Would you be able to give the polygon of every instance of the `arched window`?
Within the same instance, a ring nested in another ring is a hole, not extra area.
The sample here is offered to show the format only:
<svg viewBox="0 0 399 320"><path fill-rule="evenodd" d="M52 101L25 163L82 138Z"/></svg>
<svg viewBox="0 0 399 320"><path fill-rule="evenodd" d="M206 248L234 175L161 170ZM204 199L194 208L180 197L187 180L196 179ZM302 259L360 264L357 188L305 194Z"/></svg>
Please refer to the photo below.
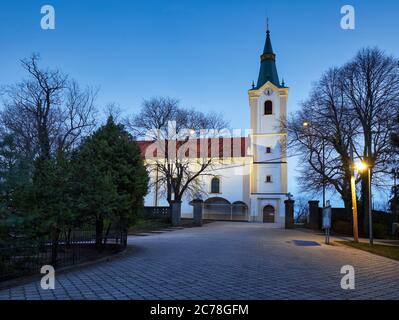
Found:
<svg viewBox="0 0 399 320"><path fill-rule="evenodd" d="M219 194L220 192L220 179L216 177L214 177L211 181L211 193L214 194Z"/></svg>
<svg viewBox="0 0 399 320"><path fill-rule="evenodd" d="M264 107L264 114L267 115L272 115L273 113L273 105L272 101L269 100L265 102Z"/></svg>

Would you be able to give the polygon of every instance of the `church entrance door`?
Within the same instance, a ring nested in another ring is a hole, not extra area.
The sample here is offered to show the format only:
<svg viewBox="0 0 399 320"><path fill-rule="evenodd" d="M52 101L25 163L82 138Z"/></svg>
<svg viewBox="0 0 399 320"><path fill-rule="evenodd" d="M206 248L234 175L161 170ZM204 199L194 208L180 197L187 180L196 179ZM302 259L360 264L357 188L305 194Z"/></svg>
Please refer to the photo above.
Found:
<svg viewBox="0 0 399 320"><path fill-rule="evenodd" d="M266 223L274 223L275 221L275 209L273 206L269 205L268 205L264 207L263 212L263 222Z"/></svg>

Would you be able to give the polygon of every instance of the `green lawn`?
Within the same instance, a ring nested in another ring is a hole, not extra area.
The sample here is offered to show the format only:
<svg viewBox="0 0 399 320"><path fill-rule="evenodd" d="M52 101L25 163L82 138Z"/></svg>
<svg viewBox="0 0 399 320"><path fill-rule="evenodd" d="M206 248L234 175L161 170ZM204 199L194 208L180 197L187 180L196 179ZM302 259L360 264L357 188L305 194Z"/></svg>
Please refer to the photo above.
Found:
<svg viewBox="0 0 399 320"><path fill-rule="evenodd" d="M372 253L378 255L393 259L399 261L399 246L394 246L384 245L374 244L372 247L370 244L366 243L356 243L352 241L337 241L337 242L354 248Z"/></svg>

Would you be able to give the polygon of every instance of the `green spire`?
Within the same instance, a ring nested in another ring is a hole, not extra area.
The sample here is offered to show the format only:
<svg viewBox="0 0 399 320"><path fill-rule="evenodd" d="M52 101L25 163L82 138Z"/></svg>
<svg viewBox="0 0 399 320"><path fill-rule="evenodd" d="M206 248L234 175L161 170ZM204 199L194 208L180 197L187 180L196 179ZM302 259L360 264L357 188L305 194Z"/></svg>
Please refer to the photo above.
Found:
<svg viewBox="0 0 399 320"><path fill-rule="evenodd" d="M269 29L268 28L267 33L266 41L263 53L261 57L261 65L257 84L256 89L258 89L263 86L266 82L270 81L271 82L278 87L280 87L280 83L279 79L275 59L276 61L276 55L274 54L271 42Z"/></svg>
<svg viewBox="0 0 399 320"><path fill-rule="evenodd" d="M273 50L270 37L270 32L268 29L266 33L267 34L266 41L264 49L263 54L274 54L273 51Z"/></svg>

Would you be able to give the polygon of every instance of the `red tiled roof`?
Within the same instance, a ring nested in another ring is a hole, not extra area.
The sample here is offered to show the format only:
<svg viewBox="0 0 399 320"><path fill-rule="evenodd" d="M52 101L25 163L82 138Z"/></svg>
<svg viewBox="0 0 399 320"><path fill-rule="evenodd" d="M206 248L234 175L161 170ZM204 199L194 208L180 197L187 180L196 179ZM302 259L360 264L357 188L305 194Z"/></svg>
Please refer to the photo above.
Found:
<svg viewBox="0 0 399 320"><path fill-rule="evenodd" d="M205 152L201 152L201 150L206 150L206 144L208 151L207 157L217 157L221 158L226 157L247 157L248 155L249 139L245 137L235 137L233 138L219 138L197 139L192 139L187 142L179 141L178 140L176 149L178 150L183 147L186 149L186 156L202 158L207 154ZM137 141L141 151L143 158L150 157L161 157L166 148L162 146L165 142L159 140L159 146L157 147L157 141ZM171 146L177 142L174 141L169 141ZM152 147L151 151L148 149ZM150 152L150 154L146 153Z"/></svg>

